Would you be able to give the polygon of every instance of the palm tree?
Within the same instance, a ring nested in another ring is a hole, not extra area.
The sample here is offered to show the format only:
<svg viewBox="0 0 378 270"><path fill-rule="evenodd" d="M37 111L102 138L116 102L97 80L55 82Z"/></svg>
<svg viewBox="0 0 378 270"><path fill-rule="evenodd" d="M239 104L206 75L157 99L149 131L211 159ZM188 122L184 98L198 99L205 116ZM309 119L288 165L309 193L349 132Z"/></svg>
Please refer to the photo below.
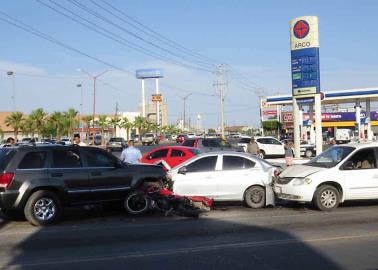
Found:
<svg viewBox="0 0 378 270"><path fill-rule="evenodd" d="M104 143L104 129L109 126L109 124L107 120L107 116L105 115L99 115L97 122L97 125L101 128L101 132L102 144Z"/></svg>
<svg viewBox="0 0 378 270"><path fill-rule="evenodd" d="M120 127L121 119L118 118L118 116L113 116L115 117L112 117L110 121L109 120L110 127L111 125L114 130L112 136L115 136L117 126L118 127Z"/></svg>
<svg viewBox="0 0 378 270"><path fill-rule="evenodd" d="M4 138L4 132L2 128L0 126L0 137L2 141Z"/></svg>
<svg viewBox="0 0 378 270"><path fill-rule="evenodd" d="M56 112L58 111L54 112L49 116L49 121L54 127L56 131L56 139L60 140L61 137L63 133L63 114L60 112Z"/></svg>
<svg viewBox="0 0 378 270"><path fill-rule="evenodd" d="M17 141L17 139L18 133L20 128L21 128L23 120L23 116L24 116L22 112L12 112L11 115L7 116L5 120L5 124L9 127L10 126L13 128L14 132L14 136Z"/></svg>
<svg viewBox="0 0 378 270"><path fill-rule="evenodd" d="M87 134L87 138L89 139L90 133L90 129L91 123L93 119L93 117L89 115L88 116L84 116L82 117L82 121L84 121L86 126L88 130Z"/></svg>
<svg viewBox="0 0 378 270"><path fill-rule="evenodd" d="M63 113L64 117L68 120L66 122L67 126L68 136L71 136L73 132L73 128L77 126L79 123L78 118L77 120L78 111L72 108L71 107L68 111Z"/></svg>
<svg viewBox="0 0 378 270"><path fill-rule="evenodd" d="M21 131L24 136L29 136L33 137L35 132L35 128L32 120L29 115L27 118L23 120L21 127Z"/></svg>
<svg viewBox="0 0 378 270"><path fill-rule="evenodd" d="M145 132L147 120L146 118L139 116L137 116L134 121L134 127L138 129L139 137Z"/></svg>
<svg viewBox="0 0 378 270"><path fill-rule="evenodd" d="M133 123L128 120L128 118L124 117L126 118L123 118L120 124L121 129L122 128L125 128L126 132L126 139L129 140L130 138L130 132L129 134L130 129L134 127Z"/></svg>
<svg viewBox="0 0 378 270"><path fill-rule="evenodd" d="M44 125L46 121L46 117L47 113L43 111L42 107L32 111L30 115L30 119L32 119L33 123L33 124L38 135L39 136L41 136L43 131Z"/></svg>

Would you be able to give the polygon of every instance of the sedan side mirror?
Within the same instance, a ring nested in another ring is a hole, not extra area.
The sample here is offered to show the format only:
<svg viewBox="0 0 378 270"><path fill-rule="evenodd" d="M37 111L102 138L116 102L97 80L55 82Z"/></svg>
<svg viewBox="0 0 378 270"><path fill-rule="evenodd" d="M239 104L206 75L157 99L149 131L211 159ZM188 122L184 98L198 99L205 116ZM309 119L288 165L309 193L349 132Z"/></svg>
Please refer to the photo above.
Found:
<svg viewBox="0 0 378 270"><path fill-rule="evenodd" d="M179 174L181 174L185 175L187 173L187 169L184 165L184 167L181 167L178 171Z"/></svg>

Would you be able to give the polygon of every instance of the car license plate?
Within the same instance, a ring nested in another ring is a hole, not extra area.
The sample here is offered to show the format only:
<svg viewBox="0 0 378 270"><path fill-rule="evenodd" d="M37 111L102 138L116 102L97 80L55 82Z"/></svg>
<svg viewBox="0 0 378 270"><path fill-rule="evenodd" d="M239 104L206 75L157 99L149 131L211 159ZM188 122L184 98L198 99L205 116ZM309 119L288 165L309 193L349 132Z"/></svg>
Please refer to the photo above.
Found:
<svg viewBox="0 0 378 270"><path fill-rule="evenodd" d="M279 187L275 186L274 189L275 193L282 193L282 191L281 187Z"/></svg>

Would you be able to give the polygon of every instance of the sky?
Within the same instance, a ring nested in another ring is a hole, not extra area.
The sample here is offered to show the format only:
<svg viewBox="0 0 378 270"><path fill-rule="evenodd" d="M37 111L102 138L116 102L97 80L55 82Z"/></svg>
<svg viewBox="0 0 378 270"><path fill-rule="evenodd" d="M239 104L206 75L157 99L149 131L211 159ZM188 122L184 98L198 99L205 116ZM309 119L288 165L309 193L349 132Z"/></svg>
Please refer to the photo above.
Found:
<svg viewBox="0 0 378 270"><path fill-rule="evenodd" d="M218 127L220 120L220 98L214 86L216 64L226 63L226 74L225 119L226 125L243 125L258 126L259 116L257 89L267 95L291 93L289 21L298 16L311 15L319 17L321 80L321 90L337 90L378 86L378 51L378 30L377 1L322 1L304 1L196 0L170 0L154 1L104 0L124 13L108 13L94 4L109 8L102 0L82 0L78 2L101 16L96 17L75 5L77 0L3 0L0 12L0 90L2 94L0 101L0 112L13 110L12 95L12 78L6 75L7 70L15 71L16 109L27 113L36 108L41 107L49 112L66 110L72 107L80 110L81 94L77 84L82 84L84 100L82 109L87 115L92 112L93 85L91 79L78 69L83 69L94 75L108 69L112 70L99 78L97 86L97 113L114 114L117 101L120 111L136 111L141 101L141 82L135 78L135 70L142 68L163 68L165 77L161 79L160 89L168 106L169 122L174 123L181 117L183 110L183 96L192 94L187 100L187 116L194 125L198 114L202 114L202 127ZM3 20L7 15L63 43L66 47L62 47L8 24ZM98 31L105 30L108 36L95 32L47 7L42 2L64 12L79 21L83 19L96 24L91 27ZM174 42L175 46L165 40L155 38L142 25ZM148 97L155 91L154 80L146 83ZM148 56L139 50L148 50Z"/></svg>

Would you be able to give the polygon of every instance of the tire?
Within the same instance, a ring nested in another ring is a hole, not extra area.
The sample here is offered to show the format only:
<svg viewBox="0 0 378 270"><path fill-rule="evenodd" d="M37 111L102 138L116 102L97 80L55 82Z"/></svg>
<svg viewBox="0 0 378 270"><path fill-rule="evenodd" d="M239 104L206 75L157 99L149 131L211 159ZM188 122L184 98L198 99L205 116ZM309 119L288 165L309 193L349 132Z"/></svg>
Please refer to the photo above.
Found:
<svg viewBox="0 0 378 270"><path fill-rule="evenodd" d="M339 192L335 187L328 185L323 185L325 186L320 186L316 191L314 197L314 203L317 208L322 211L331 211L337 208L339 204L340 200L340 196Z"/></svg>
<svg viewBox="0 0 378 270"><path fill-rule="evenodd" d="M305 151L305 157L310 158L314 155L313 154L312 150L309 149Z"/></svg>
<svg viewBox="0 0 378 270"><path fill-rule="evenodd" d="M260 186L254 186L247 189L244 196L244 201L248 207L253 208L263 208L265 205L266 197L266 193L264 188Z"/></svg>
<svg viewBox="0 0 378 270"><path fill-rule="evenodd" d="M44 190L40 190L33 193L29 198L26 204L24 209L24 213L26 218L32 225L39 226L43 226L50 225L58 221L60 217L61 213L61 208L60 201L58 197L55 193L48 191Z"/></svg>
<svg viewBox="0 0 378 270"><path fill-rule="evenodd" d="M131 192L126 198L124 202L124 207L127 213L137 216L138 215L142 215L146 213L149 209L150 205L150 200L146 197L144 193L140 192Z"/></svg>
<svg viewBox="0 0 378 270"><path fill-rule="evenodd" d="M259 156L261 159L265 159L266 155L264 151L265 150L260 150L260 152Z"/></svg>

